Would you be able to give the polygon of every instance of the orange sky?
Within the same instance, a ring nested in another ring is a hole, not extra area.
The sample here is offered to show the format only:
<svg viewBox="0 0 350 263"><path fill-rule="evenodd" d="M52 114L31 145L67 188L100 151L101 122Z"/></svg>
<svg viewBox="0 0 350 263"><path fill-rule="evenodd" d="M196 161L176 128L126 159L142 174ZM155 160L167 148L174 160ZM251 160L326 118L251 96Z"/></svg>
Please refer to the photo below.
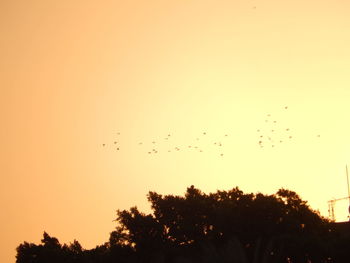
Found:
<svg viewBox="0 0 350 263"><path fill-rule="evenodd" d="M238 186L245 191L272 193L282 186L296 191L316 209L327 216L327 200L347 196L345 164L350 164L349 111L350 85L350 5L347 1L321 0L306 0L164 1L87 1L5 0L0 3L0 95L1 137L0 231L1 263L14 262L15 247L25 240L38 243L44 230L64 243L78 239L86 249L106 241L115 224L116 209L127 209L136 204L141 210L149 211L146 195L149 190L165 193L182 194L189 185L193 184L206 192ZM264 141L264 148L259 147L260 133L274 141ZM347 217L339 208L338 221ZM158 153L147 154L156 147ZM171 140L163 139L170 133ZM116 150L115 139L120 150Z"/></svg>

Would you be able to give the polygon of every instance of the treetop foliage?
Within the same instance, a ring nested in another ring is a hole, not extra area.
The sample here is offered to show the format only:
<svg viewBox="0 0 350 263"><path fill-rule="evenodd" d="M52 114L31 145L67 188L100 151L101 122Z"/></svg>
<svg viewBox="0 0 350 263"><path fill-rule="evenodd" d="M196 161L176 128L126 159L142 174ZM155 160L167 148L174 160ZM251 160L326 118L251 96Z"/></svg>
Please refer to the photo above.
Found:
<svg viewBox="0 0 350 263"><path fill-rule="evenodd" d="M334 224L309 207L306 201L302 200L296 192L281 188L276 194L268 195L260 193L244 193L237 187L230 190L206 194L193 186L188 187L183 196L175 195L162 195L155 192L149 192L147 197L153 211L150 215L139 211L136 206L126 210L118 210L116 221L117 225L115 230L111 232L108 242L91 250L84 250L77 240L69 245L60 245L59 241L45 233L40 245L30 244L25 242L17 248L17 263L36 262L40 263L53 258L60 260L56 262L116 262L161 262L179 262L179 257L188 262L289 262L300 262L308 260L327 260L331 263L336 257L339 263L343 256L342 251L336 247L349 247L350 236L345 233L341 233L335 228Z"/></svg>

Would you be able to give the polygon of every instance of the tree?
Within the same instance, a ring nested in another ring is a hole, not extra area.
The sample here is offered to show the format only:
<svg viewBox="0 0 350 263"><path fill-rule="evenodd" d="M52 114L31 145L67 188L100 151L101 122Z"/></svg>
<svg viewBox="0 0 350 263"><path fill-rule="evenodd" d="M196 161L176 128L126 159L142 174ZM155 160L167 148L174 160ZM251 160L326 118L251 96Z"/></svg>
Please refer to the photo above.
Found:
<svg viewBox="0 0 350 263"><path fill-rule="evenodd" d="M18 247L17 250L16 263L38 263L51 262L56 263L63 261L65 256L63 252L62 247L57 238L51 237L44 231L43 238L41 241L42 245L37 245L30 243L25 242Z"/></svg>
<svg viewBox="0 0 350 263"><path fill-rule="evenodd" d="M193 186L189 186L183 196L175 195L163 195L150 191L147 197L151 205L152 213L148 214L139 211L136 206L127 210L117 211L116 226L115 230L110 233L109 241L90 250L83 249L79 242L75 240L68 245L61 245L57 238L49 236L45 231L40 245L24 242L17 247L17 263L41 263L48 262L87 263L110 263L175 262L256 263L291 262L338 262L347 262L350 240L350 224L337 225L322 217L318 212L313 210L295 192L285 189L278 190L276 194L268 195L260 193L244 193L237 187L230 190L206 194Z"/></svg>
<svg viewBox="0 0 350 263"><path fill-rule="evenodd" d="M328 234L329 221L321 217L318 212L311 209L295 192L284 189L280 189L275 195L253 194L245 194L237 187L229 191L219 191L208 195L191 185L187 190L184 196L167 195L163 196L154 192L149 192L148 199L151 203L153 214L146 215L133 208L129 211L118 212L118 221L125 233L128 233L129 241L137 251L143 248L150 249L150 247L177 248L189 248L193 251L198 250L204 244L211 244L215 247L219 248L232 241L241 243L247 256L247 260L256 262L263 258L271 260L279 257L300 259L306 256L316 258L320 257L319 249L323 246L320 236Z"/></svg>

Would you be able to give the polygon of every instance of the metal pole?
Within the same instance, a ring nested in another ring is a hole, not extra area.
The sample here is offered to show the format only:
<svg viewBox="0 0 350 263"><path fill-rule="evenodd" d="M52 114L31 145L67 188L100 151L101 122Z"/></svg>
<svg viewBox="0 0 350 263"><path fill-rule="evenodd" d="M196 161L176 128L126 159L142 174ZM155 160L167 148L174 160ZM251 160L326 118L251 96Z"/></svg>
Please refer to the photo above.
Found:
<svg viewBox="0 0 350 263"><path fill-rule="evenodd" d="M347 183L348 193L349 205L348 209L349 215L348 217L350 221L350 190L349 185L348 170L347 166L346 164L346 169Z"/></svg>
<svg viewBox="0 0 350 263"><path fill-rule="evenodd" d="M350 204L350 190L349 185L348 170L347 166L346 164L346 169L347 183L348 192L349 202L349 206Z"/></svg>

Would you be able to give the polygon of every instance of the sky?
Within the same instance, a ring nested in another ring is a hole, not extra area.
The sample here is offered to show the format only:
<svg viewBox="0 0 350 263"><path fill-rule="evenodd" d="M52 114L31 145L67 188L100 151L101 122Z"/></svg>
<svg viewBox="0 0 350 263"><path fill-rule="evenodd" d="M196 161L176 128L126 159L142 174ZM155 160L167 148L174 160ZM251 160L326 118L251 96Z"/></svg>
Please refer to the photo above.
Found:
<svg viewBox="0 0 350 263"><path fill-rule="evenodd" d="M115 226L116 210L137 206L141 211L151 212L146 196L149 190L164 194L183 194L188 186L194 185L206 193L231 189L237 186L245 192L272 194L282 187L295 191L316 210L328 217L328 199L347 197L345 165L350 165L350 128L348 114L350 110L350 3L340 0L229 0L128 1L64 0L58 1L36 0L2 0L0 4L0 121L0 170L0 231L1 263L15 262L15 248L24 241L39 243L44 230L65 244L77 240L87 249L107 241ZM347 200L337 202L335 210L338 222L346 220Z"/></svg>

